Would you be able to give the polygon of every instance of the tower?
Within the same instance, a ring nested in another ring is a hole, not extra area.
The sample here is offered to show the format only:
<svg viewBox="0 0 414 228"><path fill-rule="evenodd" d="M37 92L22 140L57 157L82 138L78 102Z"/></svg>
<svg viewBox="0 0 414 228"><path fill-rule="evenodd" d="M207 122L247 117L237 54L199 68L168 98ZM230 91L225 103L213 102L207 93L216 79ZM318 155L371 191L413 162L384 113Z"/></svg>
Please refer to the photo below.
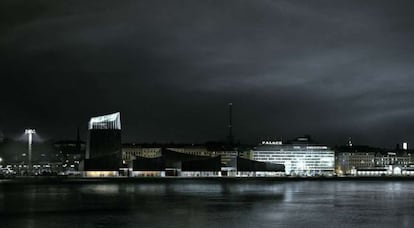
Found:
<svg viewBox="0 0 414 228"><path fill-rule="evenodd" d="M90 119L88 128L89 130L86 153L84 168L85 171L116 171L122 166L122 155L121 132L120 112L116 113L94 117Z"/></svg>
<svg viewBox="0 0 414 228"><path fill-rule="evenodd" d="M26 129L25 131L25 135L28 135L28 170L31 175L32 167L32 146L33 134L37 134L36 133L35 129Z"/></svg>
<svg viewBox="0 0 414 228"><path fill-rule="evenodd" d="M81 148L80 141L80 137L79 126L77 129L76 147L76 153L81 154Z"/></svg>
<svg viewBox="0 0 414 228"><path fill-rule="evenodd" d="M234 139L232 129L232 108L233 104L231 103L229 103L228 105L229 111L228 109L229 113L229 117L228 130L228 141L229 145L233 145L234 141Z"/></svg>
<svg viewBox="0 0 414 228"><path fill-rule="evenodd" d="M87 159L92 158L109 155L121 155L121 128L120 113L118 112L116 113L94 117L90 119L89 124L89 134L87 152Z"/></svg>
<svg viewBox="0 0 414 228"><path fill-rule="evenodd" d="M348 146L351 147L353 146L352 139L350 136L348 139Z"/></svg>

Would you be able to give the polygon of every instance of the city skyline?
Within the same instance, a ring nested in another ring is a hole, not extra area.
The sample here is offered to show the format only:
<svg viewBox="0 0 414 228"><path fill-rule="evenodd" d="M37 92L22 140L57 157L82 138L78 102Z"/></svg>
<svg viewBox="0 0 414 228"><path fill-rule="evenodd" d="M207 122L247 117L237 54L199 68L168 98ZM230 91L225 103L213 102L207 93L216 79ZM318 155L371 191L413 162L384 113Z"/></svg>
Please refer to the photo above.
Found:
<svg viewBox="0 0 414 228"><path fill-rule="evenodd" d="M392 3L385 1L351 1L343 2L315 1L308 3L297 1L215 1L201 2L187 1L169 2L163 1L141 2L134 1L89 3L78 1L69 3L48 1L36 2L3 1L0 8L3 21L0 25L1 95L0 129L4 135L11 137L22 134L24 129L34 126L44 138L74 138L77 126L85 133L89 117L120 111L123 116L123 141L151 142L155 141L198 142L213 140L225 140L227 135L227 103L233 102L233 123L235 140L247 143L255 143L265 139L292 138L299 135L309 134L323 143L341 146L350 136L358 144L392 147L397 143L414 142L414 123L412 119L414 99L410 96L414 70L412 64L414 58L412 1Z"/></svg>

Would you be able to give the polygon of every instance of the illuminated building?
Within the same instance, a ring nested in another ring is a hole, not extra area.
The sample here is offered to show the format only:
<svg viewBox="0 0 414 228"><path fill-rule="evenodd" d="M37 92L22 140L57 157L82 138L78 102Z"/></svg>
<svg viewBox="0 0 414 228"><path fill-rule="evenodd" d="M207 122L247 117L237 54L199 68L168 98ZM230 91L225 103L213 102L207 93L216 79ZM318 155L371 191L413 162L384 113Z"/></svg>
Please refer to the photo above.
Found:
<svg viewBox="0 0 414 228"><path fill-rule="evenodd" d="M196 145L192 144L124 144L122 147L122 159L126 161L132 161L136 157L153 158L161 156L161 152L162 148L168 149L168 150L180 153L198 156L202 156L215 157L220 156L221 160L221 163L226 164L237 156L237 155L243 158L251 159L251 154L249 150L240 148L237 149L226 146L227 145L216 143L218 144L200 144Z"/></svg>
<svg viewBox="0 0 414 228"><path fill-rule="evenodd" d="M352 170L358 168L356 169L365 168L371 168L375 166L375 153L373 152L338 152L336 158L336 170L337 174L342 175L347 175L352 174Z"/></svg>
<svg viewBox="0 0 414 228"><path fill-rule="evenodd" d="M29 174L31 174L32 168L32 146L33 134L37 134L36 133L35 129L26 129L25 131L25 135L28 135L28 168Z"/></svg>
<svg viewBox="0 0 414 228"><path fill-rule="evenodd" d="M221 169L221 161L220 156L213 157L207 156L201 156L193 155L185 153L178 152L163 148L159 157L152 158L144 157L136 157L133 161L133 169L132 176L219 176Z"/></svg>
<svg viewBox="0 0 414 228"><path fill-rule="evenodd" d="M155 176L159 177L168 176L197 177L240 176L238 177L258 176L278 176L285 171L284 166L280 164L275 164L262 162L246 159L239 157L235 157L227 164L228 166L223 167L221 156L209 156L211 155L202 156L186 153L174 151L168 148L163 148L160 153L161 155L157 157L141 157L137 156L132 162L133 171L132 171L131 176L135 177L140 176Z"/></svg>
<svg viewBox="0 0 414 228"><path fill-rule="evenodd" d="M336 170L339 175L370 176L389 176L410 175L414 175L414 170L411 166L411 158L412 160L411 152L404 149L400 149L399 145L397 145L396 149L391 151L378 148L374 148L367 146L354 146L352 147L348 146L336 148Z"/></svg>
<svg viewBox="0 0 414 228"><path fill-rule="evenodd" d="M112 114L97 117L93 117L89 122L88 128L89 132L88 142L86 154L86 159L93 158L108 155L114 154L121 155L121 150L122 146L121 141L121 133L120 112Z"/></svg>
<svg viewBox="0 0 414 228"><path fill-rule="evenodd" d="M243 158L238 156L231 161L227 166L222 168L222 175L225 176L249 177L256 177L277 176L283 176L285 172L285 166L282 164L277 164L269 162L264 162Z"/></svg>
<svg viewBox="0 0 414 228"><path fill-rule="evenodd" d="M86 151L86 157L84 167L84 171L95 171L86 173L87 176L94 176L98 170L100 176L105 175L105 171L112 176L114 172L118 172L122 165L122 154L121 129L120 112L91 118L88 125L89 132Z"/></svg>
<svg viewBox="0 0 414 228"><path fill-rule="evenodd" d="M391 165L395 165L408 166L410 163L411 158L411 154L404 150L404 151L381 152L376 153L375 161L375 165L385 167Z"/></svg>
<svg viewBox="0 0 414 228"><path fill-rule="evenodd" d="M161 147L147 146L132 144L126 144L122 146L122 159L126 161L131 161L135 159L135 157L151 158L155 158L161 156Z"/></svg>
<svg viewBox="0 0 414 228"><path fill-rule="evenodd" d="M285 167L285 171L287 175L305 175L309 176L320 175L332 175L334 172L334 151L328 148L327 146L315 144L311 142L309 137L301 137L287 144L280 141L264 141L252 151L254 160L264 162L268 162L276 164L283 164Z"/></svg>
<svg viewBox="0 0 414 228"><path fill-rule="evenodd" d="M380 150L380 149L367 146L353 146L348 144L347 146L336 147L336 152L335 163L336 173L339 175L349 175L353 174L353 170L358 169L370 169L376 166L375 161L376 155Z"/></svg>
<svg viewBox="0 0 414 228"><path fill-rule="evenodd" d="M69 171L79 171L79 166L80 162L83 158L85 153L85 143L79 140L66 140L62 141L58 141L53 144L56 156L57 157L61 160L63 169L64 170L70 173L72 173Z"/></svg>

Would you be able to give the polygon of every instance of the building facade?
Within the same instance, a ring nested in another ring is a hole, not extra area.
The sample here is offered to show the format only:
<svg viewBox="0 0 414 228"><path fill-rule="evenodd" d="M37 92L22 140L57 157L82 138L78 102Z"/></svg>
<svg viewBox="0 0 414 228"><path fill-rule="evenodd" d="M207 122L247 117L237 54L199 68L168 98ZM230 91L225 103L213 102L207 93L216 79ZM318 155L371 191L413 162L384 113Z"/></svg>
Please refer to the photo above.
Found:
<svg viewBox="0 0 414 228"><path fill-rule="evenodd" d="M63 141L58 141L53 144L54 149L56 154L56 157L62 162L62 166L64 170L65 173L69 174L73 174L79 171L79 167L80 163L84 158L86 146L85 142L78 140L65 140Z"/></svg>
<svg viewBox="0 0 414 228"><path fill-rule="evenodd" d="M333 150L324 145L320 145L312 143L309 138L302 137L285 145L282 141L264 141L252 151L254 160L264 162L268 162L276 164L283 164L285 167L285 171L287 175L311 176L320 175L334 175L334 166L335 154Z"/></svg>
<svg viewBox="0 0 414 228"><path fill-rule="evenodd" d="M121 156L122 145L121 140L121 131L120 112L117 113L95 117L91 118L89 122L88 127L89 132L87 144L86 157L87 159L92 158L103 156L111 154L116 154Z"/></svg>
<svg viewBox="0 0 414 228"><path fill-rule="evenodd" d="M410 175L414 175L412 164L412 160L411 151L407 150L405 145L402 150L398 147L394 150L387 150L378 148L374 148L366 146L347 146L336 148L336 171L338 175L370 176L391 176Z"/></svg>
<svg viewBox="0 0 414 228"><path fill-rule="evenodd" d="M84 171L99 171L103 172L106 171L117 172L123 166L122 157L121 128L120 112L102 116L100 116L91 118L88 125L89 132L86 151L86 157L84 167Z"/></svg>
<svg viewBox="0 0 414 228"><path fill-rule="evenodd" d="M163 148L172 151L179 153L197 156L201 156L214 157L220 156L222 164L226 165L227 164L238 156L243 157L241 158L251 159L251 153L249 150L234 148L229 148L223 145L217 146L212 146L201 144L196 145L188 144L124 144L122 147L122 158L125 162L129 162L135 159L135 157L151 158L155 158L161 156L161 152Z"/></svg>
<svg viewBox="0 0 414 228"><path fill-rule="evenodd" d="M373 169L376 165L376 154L378 153L378 149L368 147L360 146L348 146L344 147L336 148L335 167L336 173L339 175L349 175L353 174L355 169Z"/></svg>

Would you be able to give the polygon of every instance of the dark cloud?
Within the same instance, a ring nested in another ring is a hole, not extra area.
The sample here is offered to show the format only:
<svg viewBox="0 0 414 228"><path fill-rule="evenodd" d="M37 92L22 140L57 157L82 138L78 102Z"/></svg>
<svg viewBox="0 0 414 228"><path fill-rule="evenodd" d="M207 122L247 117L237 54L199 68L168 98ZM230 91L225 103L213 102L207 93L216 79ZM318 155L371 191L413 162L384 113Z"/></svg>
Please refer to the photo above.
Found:
<svg viewBox="0 0 414 228"><path fill-rule="evenodd" d="M202 141L226 138L227 102L234 102L235 134L241 141L254 143L262 138L279 137L287 138L306 133L312 134L320 141L333 144L344 143L350 135L359 143L389 146L404 140L414 143L412 114L414 102L412 95L414 51L414 19L411 1L286 1L69 1L25 1L8 0L0 2L0 45L1 77L0 92L1 98L0 126L6 134L16 134L28 126L37 127L45 136L53 138L73 137L77 126L85 127L89 116L118 111L122 112L125 141Z"/></svg>

